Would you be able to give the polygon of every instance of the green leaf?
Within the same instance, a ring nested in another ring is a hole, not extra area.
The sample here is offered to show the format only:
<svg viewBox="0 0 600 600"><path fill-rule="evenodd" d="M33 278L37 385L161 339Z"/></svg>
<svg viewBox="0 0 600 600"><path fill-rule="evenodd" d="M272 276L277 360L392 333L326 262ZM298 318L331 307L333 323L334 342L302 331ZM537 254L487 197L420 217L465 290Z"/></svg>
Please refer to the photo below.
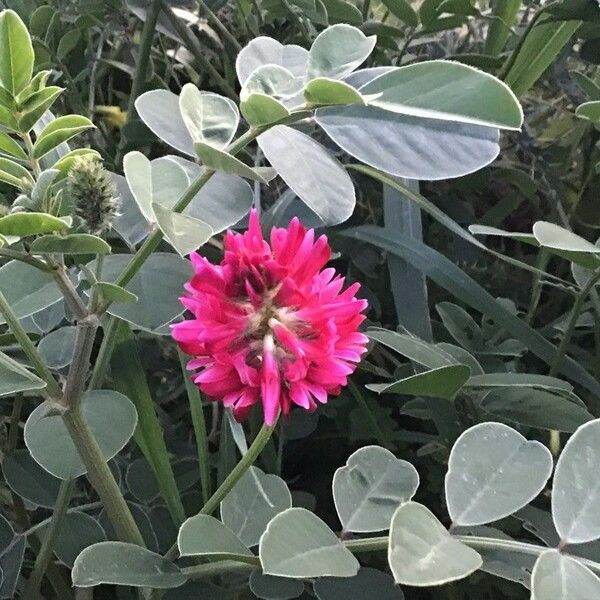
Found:
<svg viewBox="0 0 600 600"><path fill-rule="evenodd" d="M542 375L525 373L501 372L497 373L491 373L481 374L473 376L467 381L466 386L478 388L501 387L529 387L570 392L573 390L573 386L567 382L554 377Z"/></svg>
<svg viewBox="0 0 600 600"><path fill-rule="evenodd" d="M248 95L240 104L240 110L249 125L258 127L271 124L285 118L290 114L287 108L280 102L276 99L263 93L257 93L255 92Z"/></svg>
<svg viewBox="0 0 600 600"><path fill-rule="evenodd" d="M453 365L457 363L452 357L442 350L418 338L413 336L379 328L369 328L366 332L369 338L374 340L384 345L411 360L431 369Z"/></svg>
<svg viewBox="0 0 600 600"><path fill-rule="evenodd" d="M533 233L540 246L550 249L553 253L558 255L586 268L591 269L597 268L600 264L600 248L590 242L566 229L552 223L543 221L537 221L533 227Z"/></svg>
<svg viewBox="0 0 600 600"><path fill-rule="evenodd" d="M544 488L552 472L553 464L551 452L539 441L529 441L514 429L500 423L481 423L466 430L456 441L451 451L445 483L446 500L448 511L455 525L470 526L486 524L509 516L533 500Z"/></svg>
<svg viewBox="0 0 600 600"><path fill-rule="evenodd" d="M101 155L95 150L87 148L80 148L71 151L55 162L52 168L59 171L56 180L58 182L66 177L74 162L77 157L84 156L93 157L101 159Z"/></svg>
<svg viewBox="0 0 600 600"><path fill-rule="evenodd" d="M313 584L313 588L318 600L348 600L356 598L362 600L405 600L401 589L394 582L393 578L387 573L372 568L362 567L356 576L349 578L330 577L317 579Z"/></svg>
<svg viewBox="0 0 600 600"><path fill-rule="evenodd" d="M198 219L180 213L176 213L165 208L161 204L153 203L152 208L158 225L167 240L180 255L184 257L196 250L206 243L215 233L208 224Z"/></svg>
<svg viewBox="0 0 600 600"><path fill-rule="evenodd" d="M367 37L358 29L348 24L336 24L322 31L314 41L309 51L307 71L309 80L318 77L327 77L335 79L340 79L349 74L362 64L371 53L376 43L376 36Z"/></svg>
<svg viewBox="0 0 600 600"><path fill-rule="evenodd" d="M19 189L23 188L25 184L33 185L34 183L33 177L27 169L19 164L9 159L0 157L0 181L1 181Z"/></svg>
<svg viewBox="0 0 600 600"><path fill-rule="evenodd" d="M314 105L335 105L366 104L365 100L362 96L356 89L344 82L325 77L320 77L312 80L307 83L304 89L304 97L307 102Z"/></svg>
<svg viewBox="0 0 600 600"><path fill-rule="evenodd" d="M53 104L58 97L64 90L56 86L50 86L42 89L30 96L22 105L18 122L19 129L25 132L29 132L42 116Z"/></svg>
<svg viewBox="0 0 600 600"><path fill-rule="evenodd" d="M378 393L392 393L406 395L437 397L452 400L470 377L470 368L464 365L452 365L441 367L413 375L399 380L393 383L377 384L368 384L367 388Z"/></svg>
<svg viewBox="0 0 600 600"><path fill-rule="evenodd" d="M251 466L221 503L220 510L221 518L224 524L249 547L257 545L269 522L278 514L292 506L292 498L285 482L277 476L272 474L266 474L257 467Z"/></svg>
<svg viewBox="0 0 600 600"><path fill-rule="evenodd" d="M410 500L414 496L419 485L419 477L417 471L409 462L397 459L390 451L378 446L365 446L352 454L347 461L346 465L336 470L333 480L333 497L338 515L345 531L365 533L387 530L394 512L399 505Z"/></svg>
<svg viewBox="0 0 600 600"><path fill-rule="evenodd" d="M589 600L600 597L600 578L576 558L564 554L557 550L553 549L542 553L536 561L531 577L531 600Z"/></svg>
<svg viewBox="0 0 600 600"><path fill-rule="evenodd" d="M177 587L185 583L188 579L175 564L159 555L137 545L112 541L106 541L87 547L75 560L72 575L73 585L80 587L91 587L102 584L110 584L159 589L167 589Z"/></svg>
<svg viewBox="0 0 600 600"><path fill-rule="evenodd" d="M572 20L570 21L540 21L528 33L521 46L517 48L518 53L504 78L505 83L510 86L513 91L517 96L521 96L529 90L554 60L571 37L581 26L581 21Z"/></svg>
<svg viewBox="0 0 600 600"><path fill-rule="evenodd" d="M260 570L255 570L250 574L249 583L250 589L255 596L262 600L292 600L300 596L304 591L304 586L303 582L293 579L277 577L262 574Z"/></svg>
<svg viewBox="0 0 600 600"><path fill-rule="evenodd" d="M407 261L423 272L435 282L464 302L489 317L493 322L511 332L512 336L525 344L529 350L548 364L551 364L556 352L556 347L500 304L486 291L451 261L431 248L397 232L373 226L361 226L343 233L349 237L371 243ZM575 361L566 356L559 371L574 380L594 394L600 395L600 385L588 372Z"/></svg>
<svg viewBox="0 0 600 600"><path fill-rule="evenodd" d="M7 134L3 132L0 132L0 152L7 154L13 157L25 160L27 159L27 155L21 146L12 138Z"/></svg>
<svg viewBox="0 0 600 600"><path fill-rule="evenodd" d="M44 381L29 371L22 365L5 354L0 351L0 397L5 396L12 396L17 393L26 391L43 389L46 385Z"/></svg>
<svg viewBox="0 0 600 600"><path fill-rule="evenodd" d="M501 53L511 33L511 27L515 24L522 4L522 0L496 0L491 3L491 19L487 22L489 23L484 48L484 53L488 55L497 55Z"/></svg>
<svg viewBox="0 0 600 600"><path fill-rule="evenodd" d="M51 332L42 338L38 345L38 351L49 368L54 369L60 369L65 367L70 364L73 359L73 351L75 346L76 330L76 326L65 326Z"/></svg>
<svg viewBox="0 0 600 600"><path fill-rule="evenodd" d="M33 158L39 159L62 143L67 141L78 134L89 129L94 127L93 123L86 117L79 115L66 115L55 119L45 126L35 141L32 152Z"/></svg>
<svg viewBox="0 0 600 600"><path fill-rule="evenodd" d="M319 143L300 131L281 125L277 125L258 137L258 143L269 162L297 196L327 224L331 225L343 222L351 216L355 203L355 192L351 179L338 161L327 152Z"/></svg>
<svg viewBox="0 0 600 600"><path fill-rule="evenodd" d="M503 420L541 429L573 432L580 426L593 418L586 408L572 399L571 395L538 389L526 388L505 388L492 390L482 398L478 404L483 411L492 417Z"/></svg>
<svg viewBox="0 0 600 600"><path fill-rule="evenodd" d="M338 538L320 518L303 508L289 508L275 517L269 524L260 541L259 554L264 574L301 579L328 576L350 577L357 574L359 567L358 561L342 544Z"/></svg>
<svg viewBox="0 0 600 600"><path fill-rule="evenodd" d="M177 542L180 556L204 556L208 554L210 558L219 559L226 559L232 555L253 556L249 549L236 535L217 519L211 516L199 514L186 520L182 525L179 531Z"/></svg>
<svg viewBox="0 0 600 600"><path fill-rule="evenodd" d="M101 282L95 282L93 287L97 288L100 293L105 300L111 302L125 302L123 303L136 302L139 300L138 296L129 291L124 288L112 283L99 281Z"/></svg>
<svg viewBox="0 0 600 600"><path fill-rule="evenodd" d="M238 175L247 179L266 184L277 174L273 169L269 169L269 172L264 174L260 171L247 165L235 157L228 153L201 142L196 142L194 145L196 152L205 167L231 174Z"/></svg>
<svg viewBox="0 0 600 600"><path fill-rule="evenodd" d="M123 169L127 182L139 208L146 220L150 221L154 221L154 214L151 207L152 201L152 169L150 161L145 155L138 151L133 151L126 154L123 159Z"/></svg>
<svg viewBox="0 0 600 600"><path fill-rule="evenodd" d="M569 73L571 77L577 84L586 95L593 101L600 101L600 87L591 78L584 74L576 71L570 71Z"/></svg>
<svg viewBox="0 0 600 600"><path fill-rule="evenodd" d="M17 120L12 111L4 106L0 105L0 124L8 129L13 132L20 132L20 129Z"/></svg>
<svg viewBox="0 0 600 600"><path fill-rule="evenodd" d="M486 235L511 238L534 246L539 246L538 242L533 234L517 232L510 232L493 227L474 224L468 228L471 233L475 235Z"/></svg>
<svg viewBox="0 0 600 600"><path fill-rule="evenodd" d="M600 420L596 419L581 426L567 442L557 462L553 483L552 506L552 513L554 524L562 542L566 544L577 544L589 542L600 538L600 513L597 509L600 498L600 488L597 484L596 470L600 456Z"/></svg>
<svg viewBox="0 0 600 600"><path fill-rule="evenodd" d="M419 23L419 18L417 12L413 9L408 0L382 0L382 2L387 9L396 17L410 27L418 27Z"/></svg>
<svg viewBox="0 0 600 600"><path fill-rule="evenodd" d="M3 10L0 14L0 85L14 96L20 92L30 81L33 73L34 53L29 33L21 18L12 10Z"/></svg>
<svg viewBox="0 0 600 600"><path fill-rule="evenodd" d="M188 130L193 142L202 142L219 149L226 147L233 139L239 123L239 115L237 107L231 100L223 96L210 92L202 92L194 85L188 82L182 89L179 99L179 106L184 123Z"/></svg>
<svg viewBox="0 0 600 600"><path fill-rule="evenodd" d="M33 240L30 246L30 251L34 254L48 254L59 253L71 255L88 254L110 254L111 248L109 244L101 238L90 234L70 234L65 236L55 235L44 235ZM35 213L18 213L17 214L27 215ZM2 226L2 219L0 219L0 230Z"/></svg>
<svg viewBox="0 0 600 600"><path fill-rule="evenodd" d="M6 215L0 219L0 234L23 237L51 232L64 230L68 228L67 224L59 218L46 213L26 212L19 212Z"/></svg>
<svg viewBox="0 0 600 600"><path fill-rule="evenodd" d="M62 298L62 294L51 275L34 267L19 261L11 261L0 268L0 287L9 304L19 319L29 316L57 303ZM0 323L5 323L4 319L0 315Z"/></svg>
<svg viewBox="0 0 600 600"><path fill-rule="evenodd" d="M388 556L389 564L396 583L418 587L440 585L465 578L482 566L481 556L469 547L452 537L434 515L423 505L413 502L408 502L397 509L392 519L390 529Z"/></svg>
<svg viewBox="0 0 600 600"><path fill-rule="evenodd" d="M107 309L110 314L130 323L137 328L156 333L164 325L171 322L184 312L184 308L179 301L177 290L183 290L183 286L191 277L193 271L189 262L175 254L155 252L148 259L125 288L140 299L135 303L124 303L112 305ZM105 281L114 282L133 257L129 254L111 254L104 257L102 276ZM86 266L93 271L95 267L95 260Z"/></svg>
<svg viewBox="0 0 600 600"><path fill-rule="evenodd" d="M52 509L56 502L61 482L46 471L32 458L28 450L24 449L14 451L4 457L2 464L2 471L5 480L10 489L25 500L37 506Z"/></svg>
<svg viewBox="0 0 600 600"><path fill-rule="evenodd" d="M521 106L509 87L491 75L464 64L441 60L436 60L417 63L395 69L377 77L359 89L361 93L367 100L368 104L401 114L425 118L439 119L485 126L519 130L523 117Z"/></svg>
<svg viewBox="0 0 600 600"><path fill-rule="evenodd" d="M64 564L72 568L76 559L83 550L92 545L106 540L105 532L98 522L92 517L80 511L73 511L64 515L56 538L54 544L53 551L57 558ZM35 532L43 539L49 526L43 526Z"/></svg>
<svg viewBox="0 0 600 600"><path fill-rule="evenodd" d="M290 71L283 66L267 64L259 67L249 76L245 82L240 95L241 100L245 101L247 97L255 93L262 94L275 98L284 102L289 101L293 101L294 97L302 90L303 84L302 79L297 77Z"/></svg>
<svg viewBox="0 0 600 600"><path fill-rule="evenodd" d="M68 479L84 474L86 469L60 415L54 414L51 405L43 402L30 415L25 426L24 437L26 445L34 459L48 472L61 479ZM85 394L81 406L84 418L94 434L107 461L118 453L131 438L137 422L137 414L133 403L120 393L108 390L94 390Z"/></svg>
<svg viewBox="0 0 600 600"><path fill-rule="evenodd" d="M56 53L58 60L64 60L68 55L68 54L74 50L82 39L81 32L77 29L74 28L67 31L61 38L58 45Z"/></svg>
<svg viewBox="0 0 600 600"><path fill-rule="evenodd" d="M347 23L351 25L360 26L363 24L363 18L361 12L357 7L357 6L346 0L323 0L323 5L325 6L330 24Z"/></svg>
<svg viewBox="0 0 600 600"><path fill-rule="evenodd" d="M575 112L576 116L580 118L585 119L591 121L595 123L600 123L600 101L591 101L582 104L578 106Z"/></svg>

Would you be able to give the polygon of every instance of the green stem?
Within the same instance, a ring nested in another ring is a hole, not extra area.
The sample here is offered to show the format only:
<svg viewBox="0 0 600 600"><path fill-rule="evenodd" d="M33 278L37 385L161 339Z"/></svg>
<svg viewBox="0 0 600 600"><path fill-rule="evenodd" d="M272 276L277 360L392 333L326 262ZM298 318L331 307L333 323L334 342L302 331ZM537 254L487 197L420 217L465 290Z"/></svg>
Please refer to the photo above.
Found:
<svg viewBox="0 0 600 600"><path fill-rule="evenodd" d="M52 558L53 549L57 539L63 519L66 513L73 492L75 487L75 479L63 480L60 486L54 510L47 529L44 535L42 544L35 561L33 569L27 582L23 596L23 600L35 600L40 597L39 594L42 581Z"/></svg>
<svg viewBox="0 0 600 600"><path fill-rule="evenodd" d="M199 391L192 381L189 373L186 368L186 359L182 352L178 349L178 354L187 393L198 453L203 502L205 503L209 500L211 487L208 438L207 434L206 423L202 405L202 399Z"/></svg>
<svg viewBox="0 0 600 600"><path fill-rule="evenodd" d="M75 287L71 281L63 265L49 261L50 271L56 282L64 298L66 303L77 319L82 319L86 317L88 313L85 305L81 299Z"/></svg>
<svg viewBox="0 0 600 600"><path fill-rule="evenodd" d="M7 248L0 248L0 258L4 257L11 260L17 260L39 269L40 270L46 272L50 271L49 267L42 261L28 254Z"/></svg>
<svg viewBox="0 0 600 600"><path fill-rule="evenodd" d="M68 431L87 470L87 477L97 493L119 538L123 541L139 545L144 547L145 543L135 521L103 454L92 432L85 421L78 407L74 407L63 414L63 420Z"/></svg>
<svg viewBox="0 0 600 600"><path fill-rule="evenodd" d="M234 50L234 55L236 55L242 50L242 46L238 42L236 38L234 37L210 8L203 0L198 0L198 3L202 10L205 14L208 22L212 24L221 34L226 41L225 47Z"/></svg>
<svg viewBox="0 0 600 600"><path fill-rule="evenodd" d="M118 319L107 314L105 320L106 326L103 327L104 333L104 337L95 361L90 381L87 389L92 390L101 388L107 373L116 340L116 332L119 323Z"/></svg>
<svg viewBox="0 0 600 600"><path fill-rule="evenodd" d="M533 278L531 295L527 313L525 319L526 323L531 324L535 315L536 310L540 300L543 286L542 281L541 272L545 271L546 268L550 259L550 253L544 248L541 246L537 258L536 267L541 273L534 273Z"/></svg>
<svg viewBox="0 0 600 600"><path fill-rule="evenodd" d="M49 396L56 402L60 402L62 398L62 393L59 385L46 365L11 307L0 290L0 311L13 334L30 361L39 377L43 379L47 385L46 390Z"/></svg>

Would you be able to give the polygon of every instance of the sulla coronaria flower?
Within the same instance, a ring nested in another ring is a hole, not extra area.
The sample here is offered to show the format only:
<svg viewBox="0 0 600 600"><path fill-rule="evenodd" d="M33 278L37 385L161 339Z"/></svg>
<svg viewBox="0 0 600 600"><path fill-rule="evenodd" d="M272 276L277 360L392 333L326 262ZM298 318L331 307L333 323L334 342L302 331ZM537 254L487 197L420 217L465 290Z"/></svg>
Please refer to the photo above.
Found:
<svg viewBox="0 0 600 600"><path fill-rule="evenodd" d="M310 411L339 393L365 352L367 339L358 329L368 302L355 296L360 286L356 282L343 291L344 279L331 268L324 268L332 253L325 235L315 238L314 230L307 230L295 217L286 228L273 228L269 243L263 238L257 214L254 210L250 216L249 229L242 234L229 231L224 238L224 259L216 266L195 252L190 255L195 274L185 287L188 294L180 300L194 316L173 326L172 335L184 352L192 356L187 368L194 371L193 381L210 399L222 401L224 405L231 408L236 419L243 420L255 404L262 402L265 423L272 426L280 412L287 415L294 404Z"/></svg>

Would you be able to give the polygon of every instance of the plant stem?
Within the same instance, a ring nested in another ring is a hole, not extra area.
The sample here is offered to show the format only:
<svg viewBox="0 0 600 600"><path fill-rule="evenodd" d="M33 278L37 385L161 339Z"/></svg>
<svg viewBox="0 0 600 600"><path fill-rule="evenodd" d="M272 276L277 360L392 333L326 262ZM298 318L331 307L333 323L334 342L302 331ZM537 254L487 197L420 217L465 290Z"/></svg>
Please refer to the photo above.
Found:
<svg viewBox="0 0 600 600"><path fill-rule="evenodd" d="M186 368L186 359L182 352L178 349L178 354L187 393L196 442L199 461L199 465L203 502L207 503L209 499L211 490L211 483L209 457L209 449L205 418L202 405L202 399L198 389L191 380L190 376Z"/></svg>
<svg viewBox="0 0 600 600"><path fill-rule="evenodd" d="M49 263L50 271L56 282L67 304L77 319L82 319L86 317L88 313L85 305L81 299L75 287L68 276L63 265L51 262Z"/></svg>
<svg viewBox="0 0 600 600"><path fill-rule="evenodd" d="M531 295L527 313L525 319L526 323L531 324L535 315L535 313L541 297L542 287L542 280L541 273L534 273L533 278ZM540 247L536 263L536 267L541 272L545 271L550 258L549 252L545 248Z"/></svg>
<svg viewBox="0 0 600 600"><path fill-rule="evenodd" d="M110 315L106 315L106 326L103 327L104 333L104 337L97 356L95 362L92 372L91 378L88 385L88 389L92 390L101 388L103 384L110 363L110 359L113 352L116 340L116 331L120 320Z"/></svg>
<svg viewBox="0 0 600 600"><path fill-rule="evenodd" d="M225 47L234 50L234 54L237 55L242 50L242 46L238 42L236 38L234 37L210 8L203 0L197 0L200 7L205 14L208 22L212 24L221 34L226 42Z"/></svg>
<svg viewBox="0 0 600 600"><path fill-rule="evenodd" d="M39 377L45 381L47 385L46 390L49 396L56 402L61 402L62 396L60 386L54 378L51 372L42 359L33 343L22 326L18 318L0 290L0 311L13 334L19 343L32 364Z"/></svg>
<svg viewBox="0 0 600 600"><path fill-rule="evenodd" d="M82 415L79 407L73 407L62 416L65 425L87 470L87 477L99 496L117 534L121 540L145 547L145 543L102 452L92 432L89 428Z"/></svg>
<svg viewBox="0 0 600 600"><path fill-rule="evenodd" d="M40 270L45 272L49 272L50 268L42 261L28 254L7 248L0 248L0 258L4 257L13 260L17 260L39 269Z"/></svg>
<svg viewBox="0 0 600 600"><path fill-rule="evenodd" d="M27 582L23 596L23 600L36 600L39 596L40 587L44 576L52 558L53 549L64 517L66 513L75 485L75 479L63 480L60 486L55 506L47 530L44 535L42 544L35 561L33 569Z"/></svg>

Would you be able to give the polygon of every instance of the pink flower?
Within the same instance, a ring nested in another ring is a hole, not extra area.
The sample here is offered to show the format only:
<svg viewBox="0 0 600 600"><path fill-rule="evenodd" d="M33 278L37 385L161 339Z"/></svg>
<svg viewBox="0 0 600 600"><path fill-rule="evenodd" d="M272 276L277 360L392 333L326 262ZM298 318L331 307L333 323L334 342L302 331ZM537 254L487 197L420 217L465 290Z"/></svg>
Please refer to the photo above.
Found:
<svg viewBox="0 0 600 600"><path fill-rule="evenodd" d="M218 266L196 253L189 255L196 274L185 287L189 294L180 300L194 316L173 326L172 335L184 352L193 357L188 364L189 370L199 370L192 379L206 395L232 408L235 419L242 420L261 399L266 424L273 425L280 411L286 415L294 404L311 411L316 409L318 403L326 403L329 395L338 395L365 351L367 337L358 332L368 302L355 298L360 285L356 283L341 291L345 280L331 268L324 268L332 252L324 235L315 240L314 230L307 230L295 217L287 228L273 228L270 243L264 241L256 211L251 211L249 229L243 234L228 232L224 239L225 255Z"/></svg>

